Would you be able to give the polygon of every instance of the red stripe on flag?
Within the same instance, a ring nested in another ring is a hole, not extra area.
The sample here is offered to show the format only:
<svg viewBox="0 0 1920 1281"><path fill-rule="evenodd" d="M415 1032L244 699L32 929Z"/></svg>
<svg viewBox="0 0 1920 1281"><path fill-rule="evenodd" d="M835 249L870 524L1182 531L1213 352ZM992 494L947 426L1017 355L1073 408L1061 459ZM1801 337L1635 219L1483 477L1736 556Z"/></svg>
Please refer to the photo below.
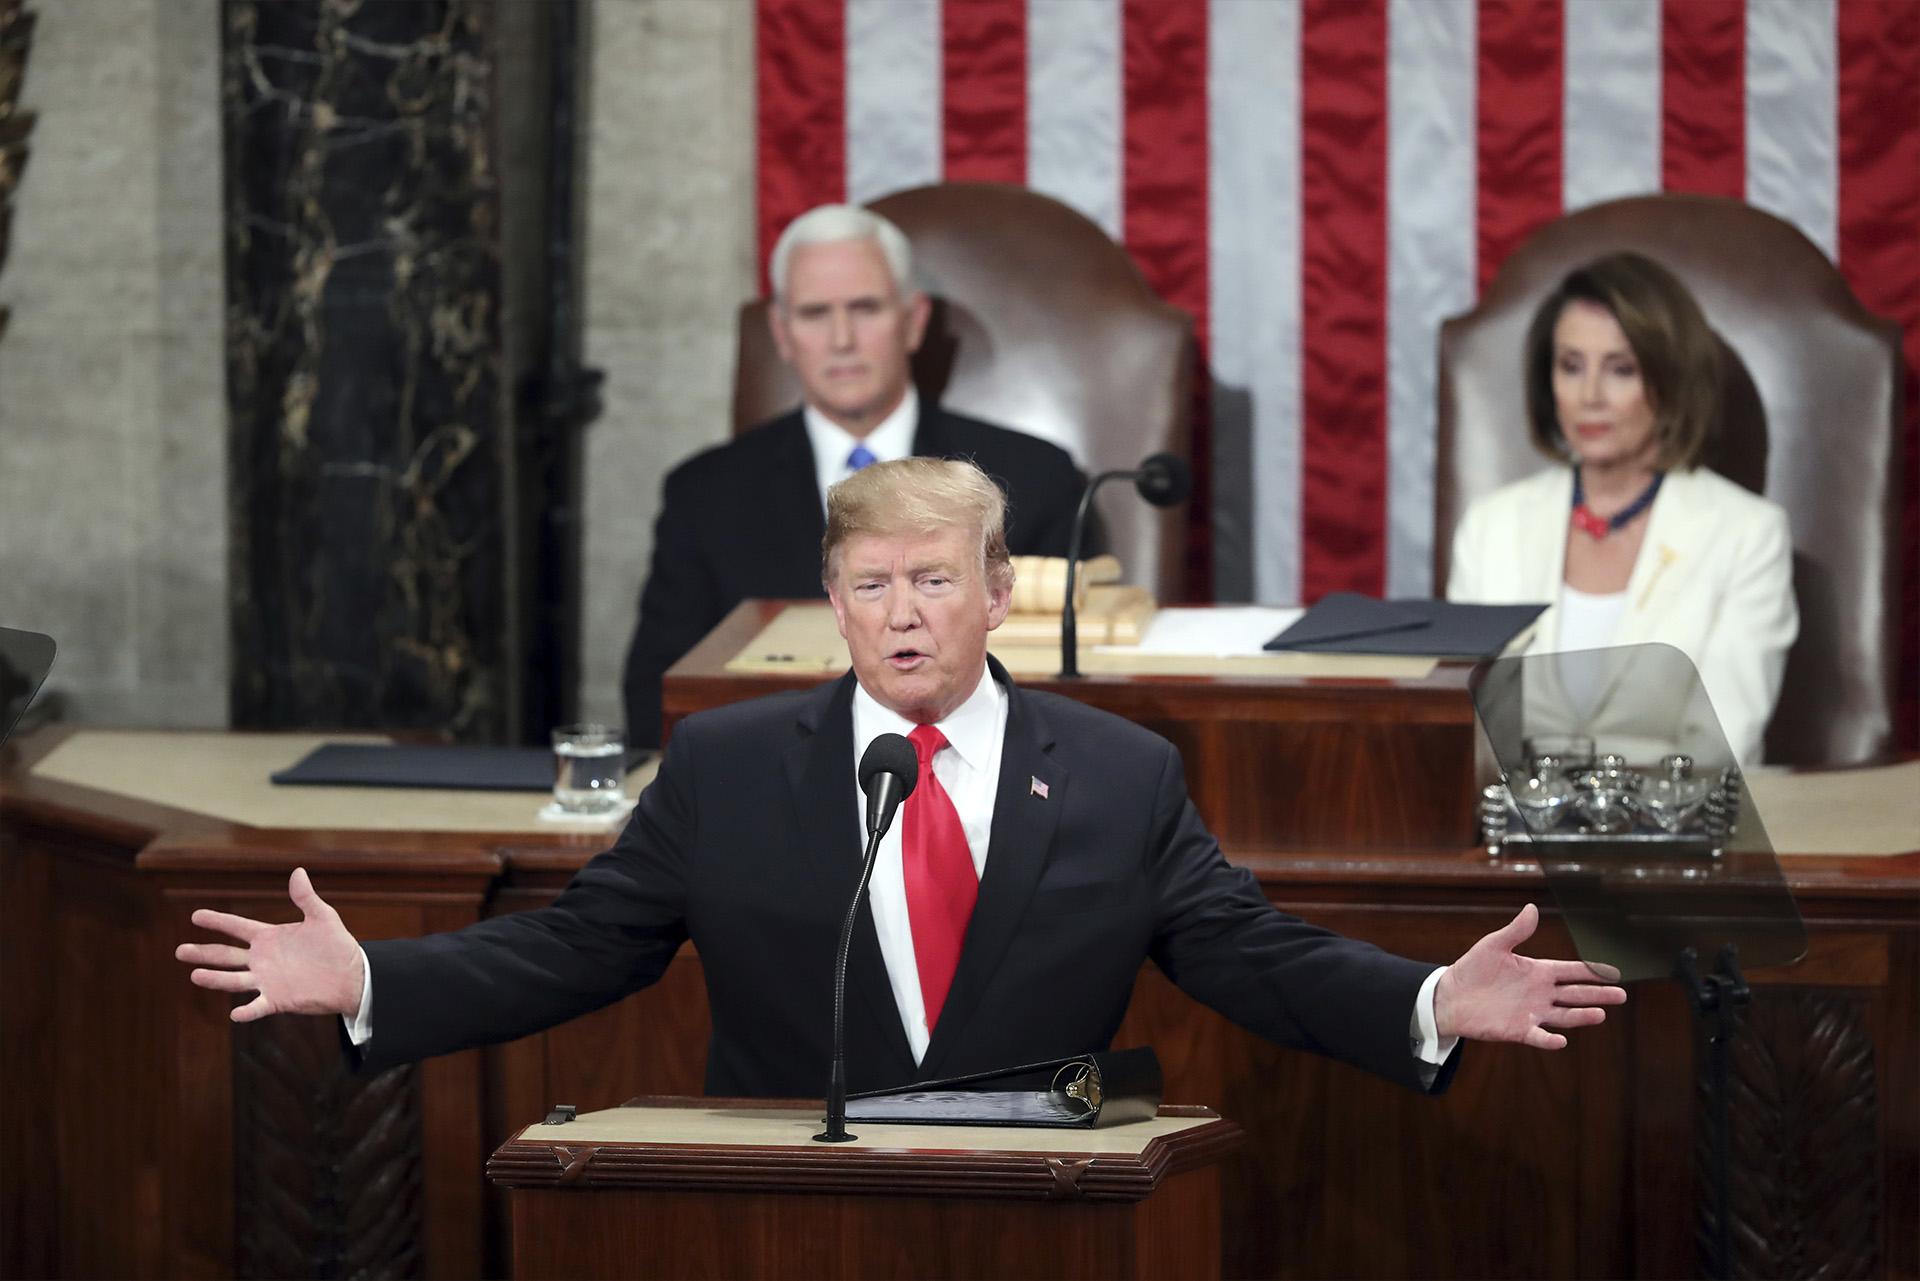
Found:
<svg viewBox="0 0 1920 1281"><path fill-rule="evenodd" d="M1027 79L1026 0L945 0L942 10L944 65L944 174L946 181L987 181L1024 184L1027 162Z"/></svg>
<svg viewBox="0 0 1920 1281"><path fill-rule="evenodd" d="M1662 179L1665 190L1743 199L1745 194L1745 0L1664 0L1662 11Z"/></svg>
<svg viewBox="0 0 1920 1281"><path fill-rule="evenodd" d="M1477 108L1477 280L1482 291L1506 258L1532 230L1562 213L1563 170L1562 151L1564 14L1560 0L1481 0L1478 11Z"/></svg>
<svg viewBox="0 0 1920 1281"><path fill-rule="evenodd" d="M1207 7L1197 3L1165 3L1161 0L1124 0L1123 17L1123 241L1154 289L1169 302L1193 315L1204 370L1209 318L1207 50ZM1192 456L1195 484L1189 508L1188 592L1195 599L1211 599L1211 506L1210 439L1204 378L1196 378Z"/></svg>
<svg viewBox="0 0 1920 1281"><path fill-rule="evenodd" d="M1915 706L1920 699L1920 529L1920 367L1920 5L1843 0L1837 7L1839 200L1838 205L1839 266L1865 305L1901 325L1904 356L1905 472L1901 535L1905 550L1901 615L1903 620L1900 705L1896 720L1900 743L1909 750L1920 747L1920 725L1916 725Z"/></svg>
<svg viewBox="0 0 1920 1281"><path fill-rule="evenodd" d="M1386 564L1386 354L1388 124L1387 17L1382 0L1306 0L1300 17L1302 358L1301 596L1309 603L1332 591L1384 592Z"/></svg>
<svg viewBox="0 0 1920 1281"><path fill-rule="evenodd" d="M759 0L756 22L757 119L757 212L759 263L763 272L775 241L786 223L812 206L845 200L845 42L842 4L802 0Z"/></svg>

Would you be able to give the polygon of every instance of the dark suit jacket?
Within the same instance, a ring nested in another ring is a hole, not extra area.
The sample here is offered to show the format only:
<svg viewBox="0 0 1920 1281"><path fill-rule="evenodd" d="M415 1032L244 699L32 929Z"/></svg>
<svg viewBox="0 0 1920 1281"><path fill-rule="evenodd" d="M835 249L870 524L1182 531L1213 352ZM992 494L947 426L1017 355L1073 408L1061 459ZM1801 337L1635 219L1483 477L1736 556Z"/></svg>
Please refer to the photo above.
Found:
<svg viewBox="0 0 1920 1281"><path fill-rule="evenodd" d="M820 552L825 526L811 448L799 409L688 460L667 475L650 570L640 601L639 620L626 659L623 684L629 743L648 747L659 742L662 675L743 600L751 598L816 598L824 595L820 579ZM972 459L1009 494L1007 541L1013 555L1066 555L1072 520L1087 480L1062 449L1036 437L951 413L923 398L913 451L922 456Z"/></svg>
<svg viewBox="0 0 1920 1281"><path fill-rule="evenodd" d="M1182 989L1266 1038L1330 1055L1420 1089L1408 1032L1417 990L1432 968L1303 923L1272 908L1250 874L1225 862L1188 798L1178 751L1152 732L1065 698L1014 688L996 662L993 677L1010 687L1009 715L988 857L958 970L922 1064L913 1064L869 911L862 905L851 954L846 1029L849 1088L855 1092L1106 1049L1121 1022L1140 964L1150 956ZM862 835L854 786L851 675L811 691L776 695L691 716L677 726L660 771L616 845L586 866L551 907L495 918L454 934L369 944L374 1028L362 1061L370 1069L525 1034L603 1006L657 979L685 939L697 945L713 1012L706 1089L719 1096L821 1096L830 1062L832 956L861 865Z"/></svg>

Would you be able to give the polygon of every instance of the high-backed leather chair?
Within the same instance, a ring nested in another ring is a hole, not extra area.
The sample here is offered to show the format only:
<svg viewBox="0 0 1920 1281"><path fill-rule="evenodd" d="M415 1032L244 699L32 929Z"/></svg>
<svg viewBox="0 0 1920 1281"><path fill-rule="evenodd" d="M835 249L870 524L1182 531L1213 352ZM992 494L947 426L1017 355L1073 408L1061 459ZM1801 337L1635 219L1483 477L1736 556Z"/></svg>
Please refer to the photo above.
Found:
<svg viewBox="0 0 1920 1281"><path fill-rule="evenodd" d="M1066 205L1023 188L999 184L947 183L895 193L869 206L899 225L913 243L916 283L934 299L933 317L913 370L921 395L959 411L1060 443L1087 472L1134 466L1147 454L1167 450L1188 456L1192 319L1155 296L1126 253L1095 224ZM1111 550L1121 558L1129 581L1151 587L1162 602L1182 599L1185 556L1185 511L1149 508L1130 491L1110 484L1097 500ZM798 380L779 359L768 330L765 300L741 307L734 404L736 434L791 408L802 396Z"/></svg>
<svg viewBox="0 0 1920 1281"><path fill-rule="evenodd" d="M1445 585L1453 526L1471 501L1546 464L1528 443L1523 368L1524 334L1535 307L1572 268L1606 253L1632 249L1671 269L1697 298L1727 353L1722 421L1706 460L1714 469L1782 505L1791 519L1800 631L1766 740L1766 760L1791 763L1853 764L1882 755L1892 747L1897 708L1901 370L1898 325L1864 311L1833 264L1797 228L1738 201L1683 194L1620 199L1571 214L1536 231L1502 266L1476 309L1441 326L1435 590Z"/></svg>

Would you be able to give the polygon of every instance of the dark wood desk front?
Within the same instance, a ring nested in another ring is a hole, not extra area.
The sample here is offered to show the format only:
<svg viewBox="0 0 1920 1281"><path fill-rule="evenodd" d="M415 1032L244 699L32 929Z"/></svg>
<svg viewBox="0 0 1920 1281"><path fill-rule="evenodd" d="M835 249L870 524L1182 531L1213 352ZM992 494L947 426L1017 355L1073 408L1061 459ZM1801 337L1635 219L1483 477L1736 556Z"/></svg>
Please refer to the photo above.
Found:
<svg viewBox="0 0 1920 1281"><path fill-rule="evenodd" d="M1066 695L1143 725L1173 742L1181 750L1191 796L1217 838L1226 848L1458 851L1475 840L1477 730L1468 686L1469 663L1443 663L1418 679L1341 679L1231 676L1127 676L1094 674L1075 679L1019 677L1023 686ZM787 607L783 601L745 601L665 677L663 702L665 727L694 712L777 691L810 688L826 679L816 673L730 672L726 665Z"/></svg>
<svg viewBox="0 0 1920 1281"><path fill-rule="evenodd" d="M0 1024L0 1276L500 1275L508 1262L505 1210L481 1179L488 1152L553 1102L609 1107L639 1092L698 1093L709 1027L697 955L682 953L665 982L597 1014L508 1045L446 1057L364 1082L345 1074L332 1020L281 1019L235 1028L225 998L190 987L171 953L200 905L287 920L286 874L303 865L361 937L410 936L544 903L604 841L582 837L254 828L32 776L28 767L60 735L42 733L0 758ZM1433 1101L1247 1036L1146 969L1118 1043L1156 1045L1166 1068L1169 1099L1210 1104L1243 1124L1250 1143L1223 1171L1226 1276L1693 1276L1695 1095L1692 1021L1672 984L1638 984L1624 1013L1558 1054L1473 1046L1449 1095ZM1799 967L1750 974L1760 993L1738 1050L1749 1142L1737 1152L1751 1274L1915 1275L1920 1265L1920 855L1785 859L1813 944ZM1243 846L1230 850L1287 910L1408 955L1444 962L1546 888L1532 868L1491 864L1474 850L1401 854ZM1535 950L1572 954L1551 911Z"/></svg>

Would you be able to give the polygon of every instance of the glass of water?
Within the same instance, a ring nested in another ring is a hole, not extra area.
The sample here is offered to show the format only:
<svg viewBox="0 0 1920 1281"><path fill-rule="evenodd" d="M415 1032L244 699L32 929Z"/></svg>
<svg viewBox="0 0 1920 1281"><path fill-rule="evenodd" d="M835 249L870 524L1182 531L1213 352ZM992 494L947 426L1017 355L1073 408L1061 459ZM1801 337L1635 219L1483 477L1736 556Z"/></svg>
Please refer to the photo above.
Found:
<svg viewBox="0 0 1920 1281"><path fill-rule="evenodd" d="M590 723L563 726L551 731L555 759L554 805L563 812L585 815L604 814L625 803L623 770L624 732L616 727Z"/></svg>

